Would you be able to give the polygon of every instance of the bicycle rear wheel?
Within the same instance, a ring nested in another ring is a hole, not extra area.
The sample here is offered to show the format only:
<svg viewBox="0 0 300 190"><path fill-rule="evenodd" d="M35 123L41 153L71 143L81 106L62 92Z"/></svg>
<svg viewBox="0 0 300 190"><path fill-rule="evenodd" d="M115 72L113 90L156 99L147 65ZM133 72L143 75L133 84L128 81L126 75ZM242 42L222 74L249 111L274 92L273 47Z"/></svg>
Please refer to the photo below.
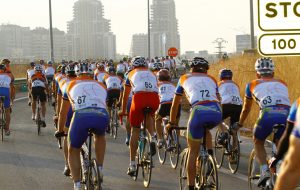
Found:
<svg viewBox="0 0 300 190"><path fill-rule="evenodd" d="M176 169L178 164L179 156L179 141L178 137L177 132L176 130L172 130L172 135L170 142L170 162L173 169Z"/></svg>
<svg viewBox="0 0 300 190"><path fill-rule="evenodd" d="M88 167L86 183L86 190L93 190L97 189L98 182L97 179L98 174L97 169L98 169L94 162L94 160L93 160L89 162Z"/></svg>
<svg viewBox="0 0 300 190"><path fill-rule="evenodd" d="M0 120L1 124L0 122L1 126L0 124L1 130L1 141L4 141L4 135L5 121L5 114L3 106L2 105L1 112L1 122Z"/></svg>
<svg viewBox="0 0 300 190"><path fill-rule="evenodd" d="M224 158L224 154L225 150L223 146L223 145L218 144L217 140L219 135L221 134L219 133L221 133L219 129L217 129L215 137L215 154L216 164L217 168L221 168L223 163Z"/></svg>
<svg viewBox="0 0 300 190"><path fill-rule="evenodd" d="M141 162L142 170L143 182L145 188L149 187L151 180L152 170L153 162L150 149L150 144L149 139L145 139L144 145L144 149L143 156Z"/></svg>
<svg viewBox="0 0 300 190"><path fill-rule="evenodd" d="M42 126L40 113L40 109L38 106L37 113L37 122L36 120L37 124L38 135L40 135L41 131L41 124Z"/></svg>
<svg viewBox="0 0 300 190"><path fill-rule="evenodd" d="M180 190L188 190L188 186L187 173L187 162L188 154L188 150L186 147L186 150L185 148L181 154L180 168L179 175L179 182Z"/></svg>
<svg viewBox="0 0 300 190"><path fill-rule="evenodd" d="M158 152L158 156L160 164L162 164L162 166L165 162L166 158L166 149L167 147L164 136L163 139L163 144L162 148L157 148ZM162 134L163 136L165 135L163 134Z"/></svg>
<svg viewBox="0 0 300 190"><path fill-rule="evenodd" d="M118 114L115 106L114 111L114 134L113 135L114 139L116 139L118 134L118 124L119 126L118 119Z"/></svg>
<svg viewBox="0 0 300 190"><path fill-rule="evenodd" d="M255 189L256 187L257 182L260 177L260 168L258 162L256 161L256 157L254 149L253 149L250 155L248 166L248 185L250 190Z"/></svg>
<svg viewBox="0 0 300 190"><path fill-rule="evenodd" d="M217 167L214 158L210 155L206 158L199 158L201 159L199 165L200 163L200 170L198 174L197 176L196 174L196 185L195 183L196 188L201 189L219 190L219 185Z"/></svg>
<svg viewBox="0 0 300 190"><path fill-rule="evenodd" d="M230 152L228 152L228 157L227 155L229 168L231 172L231 173L235 174L237 171L239 167L240 153L240 147L239 140L237 136L237 134L235 140L232 135L231 138L229 141Z"/></svg>

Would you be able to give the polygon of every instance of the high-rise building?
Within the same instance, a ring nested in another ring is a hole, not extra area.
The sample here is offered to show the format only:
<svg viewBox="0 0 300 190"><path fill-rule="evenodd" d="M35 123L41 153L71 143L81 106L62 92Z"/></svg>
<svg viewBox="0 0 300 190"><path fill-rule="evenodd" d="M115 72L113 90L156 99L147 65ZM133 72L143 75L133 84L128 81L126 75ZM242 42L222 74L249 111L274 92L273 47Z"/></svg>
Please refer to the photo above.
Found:
<svg viewBox="0 0 300 190"><path fill-rule="evenodd" d="M151 15L151 57L156 56L166 56L167 52L170 47L176 47L179 51L180 55L180 36L178 30L178 21L176 17L176 11L175 4L174 0L153 0L153 3L151 7L152 12Z"/></svg>
<svg viewBox="0 0 300 190"><path fill-rule="evenodd" d="M244 35L236 35L236 52L238 53L242 53L244 50L251 49L251 35L247 34L242 34ZM258 45L256 45L257 43L257 38L255 35L255 47Z"/></svg>
<svg viewBox="0 0 300 190"><path fill-rule="evenodd" d="M130 56L134 57L135 56L140 56L147 57L148 55L148 35L146 34L134 34L132 37L131 48L130 52Z"/></svg>
<svg viewBox="0 0 300 190"><path fill-rule="evenodd" d="M115 35L111 31L110 20L104 18L104 11L103 6L101 2L97 0L78 0L73 7L73 20L68 22L68 55L69 59L75 59L73 60L90 58L94 59L99 58L115 58L116 52L116 39Z"/></svg>

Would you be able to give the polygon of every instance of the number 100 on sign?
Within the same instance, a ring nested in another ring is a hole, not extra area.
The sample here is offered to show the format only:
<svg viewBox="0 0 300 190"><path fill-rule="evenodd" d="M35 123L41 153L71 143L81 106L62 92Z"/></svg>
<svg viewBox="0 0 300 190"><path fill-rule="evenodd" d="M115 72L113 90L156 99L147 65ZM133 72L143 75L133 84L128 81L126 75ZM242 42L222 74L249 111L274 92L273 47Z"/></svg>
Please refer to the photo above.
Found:
<svg viewBox="0 0 300 190"><path fill-rule="evenodd" d="M300 55L300 34L264 34L266 35L262 35L259 39L259 50L262 55L267 56L291 55Z"/></svg>

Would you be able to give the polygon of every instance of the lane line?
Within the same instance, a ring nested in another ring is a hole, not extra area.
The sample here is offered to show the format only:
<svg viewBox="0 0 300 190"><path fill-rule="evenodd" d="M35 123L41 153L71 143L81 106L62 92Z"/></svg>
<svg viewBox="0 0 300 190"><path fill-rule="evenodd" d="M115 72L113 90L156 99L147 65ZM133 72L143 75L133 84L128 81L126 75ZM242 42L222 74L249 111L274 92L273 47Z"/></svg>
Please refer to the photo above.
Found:
<svg viewBox="0 0 300 190"><path fill-rule="evenodd" d="M20 97L22 98L17 98L13 101L15 102L23 100L29 98L27 97Z"/></svg>

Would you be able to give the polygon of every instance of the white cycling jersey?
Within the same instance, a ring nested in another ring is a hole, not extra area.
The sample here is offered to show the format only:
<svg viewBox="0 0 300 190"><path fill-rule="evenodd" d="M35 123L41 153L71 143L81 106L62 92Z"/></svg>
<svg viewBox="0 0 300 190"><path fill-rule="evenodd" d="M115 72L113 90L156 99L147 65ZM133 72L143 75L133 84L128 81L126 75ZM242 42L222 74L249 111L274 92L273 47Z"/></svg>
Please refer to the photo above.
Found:
<svg viewBox="0 0 300 190"><path fill-rule="evenodd" d="M29 69L28 68L27 73L28 80L30 80L30 79L35 72L35 70L33 69Z"/></svg>
<svg viewBox="0 0 300 190"><path fill-rule="evenodd" d="M74 112L75 111L87 108L102 108L106 109L106 100L107 94L106 87L101 83L94 80L84 80L76 79L72 81L68 85L67 89L67 93Z"/></svg>
<svg viewBox="0 0 300 190"><path fill-rule="evenodd" d="M111 89L117 90L121 90L123 81L120 77L116 76L112 76L107 74L108 75L105 75L103 79L106 85L108 90L113 90Z"/></svg>
<svg viewBox="0 0 300 190"><path fill-rule="evenodd" d="M46 68L45 72L46 76L54 76L55 72L55 69L54 68L49 66L49 67Z"/></svg>
<svg viewBox="0 0 300 190"><path fill-rule="evenodd" d="M159 82L158 84L159 92L160 104L171 103L172 103L174 97L175 91L175 85L169 82L165 82L167 81L163 82Z"/></svg>
<svg viewBox="0 0 300 190"><path fill-rule="evenodd" d="M118 72L125 73L126 71L126 65L124 64L118 64L116 70Z"/></svg>
<svg viewBox="0 0 300 190"><path fill-rule="evenodd" d="M221 104L227 104L242 105L243 103L242 98L241 98L239 89L238 85L231 80L223 80L218 84L219 88L219 93L221 97Z"/></svg>
<svg viewBox="0 0 300 190"><path fill-rule="evenodd" d="M106 74L107 73L103 71L99 71L95 74L94 79L100 82L103 82L104 78L104 77Z"/></svg>
<svg viewBox="0 0 300 190"><path fill-rule="evenodd" d="M142 92L154 92L158 93L158 84L157 79L153 72L150 71L146 68L138 68L133 70L128 74L128 76L126 81L126 85L128 85L132 87L132 89L133 93Z"/></svg>
<svg viewBox="0 0 300 190"><path fill-rule="evenodd" d="M284 105L290 106L290 102L287 85L282 80L272 79L256 79L249 83L246 88L246 97L249 98L254 98L259 106L261 107L259 108L264 108L269 106Z"/></svg>
<svg viewBox="0 0 300 190"><path fill-rule="evenodd" d="M164 66L162 67L169 69L173 66L170 64L172 64L170 60L166 59L168 60L165 60L163 64Z"/></svg>
<svg viewBox="0 0 300 190"><path fill-rule="evenodd" d="M1 73L0 76L0 88L10 88L10 83L11 85L12 80L11 76L5 73Z"/></svg>

